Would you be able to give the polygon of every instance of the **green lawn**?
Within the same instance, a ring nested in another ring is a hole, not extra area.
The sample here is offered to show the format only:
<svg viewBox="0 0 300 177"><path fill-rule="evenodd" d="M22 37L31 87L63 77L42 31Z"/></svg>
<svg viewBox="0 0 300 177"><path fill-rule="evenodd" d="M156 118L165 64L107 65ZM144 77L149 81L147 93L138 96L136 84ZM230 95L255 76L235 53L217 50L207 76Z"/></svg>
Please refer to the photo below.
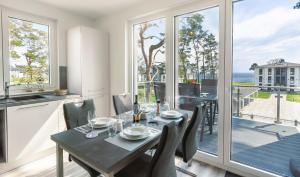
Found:
<svg viewBox="0 0 300 177"><path fill-rule="evenodd" d="M138 88L138 97L139 103L145 103L145 89L144 85L139 85ZM150 102L152 103L156 103L156 99L154 91L153 86L149 87L151 88L150 93Z"/></svg>
<svg viewBox="0 0 300 177"><path fill-rule="evenodd" d="M288 101L300 103L300 93L288 93L286 99Z"/></svg>
<svg viewBox="0 0 300 177"><path fill-rule="evenodd" d="M255 83L251 82L233 82L232 84L235 86L255 86Z"/></svg>
<svg viewBox="0 0 300 177"><path fill-rule="evenodd" d="M271 92L262 91L258 91L258 93L256 94L251 95L251 98L256 98L265 99L269 99L271 96Z"/></svg>

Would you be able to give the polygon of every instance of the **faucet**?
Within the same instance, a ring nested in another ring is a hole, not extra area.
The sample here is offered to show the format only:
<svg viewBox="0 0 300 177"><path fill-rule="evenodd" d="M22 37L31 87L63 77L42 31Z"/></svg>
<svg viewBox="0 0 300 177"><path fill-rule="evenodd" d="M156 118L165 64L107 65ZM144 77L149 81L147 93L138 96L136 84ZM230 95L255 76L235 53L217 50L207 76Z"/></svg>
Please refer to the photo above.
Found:
<svg viewBox="0 0 300 177"><path fill-rule="evenodd" d="M5 99L8 99L9 97L9 90L10 84L9 86L8 82L5 82Z"/></svg>

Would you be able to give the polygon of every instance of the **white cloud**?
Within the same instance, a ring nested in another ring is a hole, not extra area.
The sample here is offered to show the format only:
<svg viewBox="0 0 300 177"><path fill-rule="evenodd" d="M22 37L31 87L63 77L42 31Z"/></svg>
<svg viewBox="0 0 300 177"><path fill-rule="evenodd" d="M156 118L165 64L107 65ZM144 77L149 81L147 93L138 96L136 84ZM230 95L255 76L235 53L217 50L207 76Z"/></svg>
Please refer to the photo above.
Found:
<svg viewBox="0 0 300 177"><path fill-rule="evenodd" d="M267 12L262 14L260 14L252 18L242 22L234 24L234 39L236 40L247 39L260 39L269 37L275 34L280 30L291 25L296 25L300 27L300 12L299 10L295 10L291 8L284 8L280 7Z"/></svg>

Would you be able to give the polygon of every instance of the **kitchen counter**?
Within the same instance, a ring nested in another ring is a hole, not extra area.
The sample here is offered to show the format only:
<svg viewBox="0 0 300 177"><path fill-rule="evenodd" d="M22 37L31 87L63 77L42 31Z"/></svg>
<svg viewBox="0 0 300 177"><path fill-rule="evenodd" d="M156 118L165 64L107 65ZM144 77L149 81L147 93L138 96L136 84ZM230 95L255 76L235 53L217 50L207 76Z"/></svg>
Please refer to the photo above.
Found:
<svg viewBox="0 0 300 177"><path fill-rule="evenodd" d="M34 99L20 100L14 100L14 98L4 99L0 99L0 108L3 108L16 106L32 104L39 103L55 101L67 99L80 98L80 95L73 94L69 94L64 96L57 96L53 94L47 94L43 95L39 95L43 97Z"/></svg>

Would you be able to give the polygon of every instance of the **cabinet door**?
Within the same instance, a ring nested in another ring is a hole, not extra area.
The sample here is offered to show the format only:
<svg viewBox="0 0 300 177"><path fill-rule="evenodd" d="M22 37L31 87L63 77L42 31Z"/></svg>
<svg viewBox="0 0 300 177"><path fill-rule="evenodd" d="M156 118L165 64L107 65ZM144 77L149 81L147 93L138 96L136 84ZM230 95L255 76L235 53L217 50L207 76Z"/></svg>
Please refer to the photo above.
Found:
<svg viewBox="0 0 300 177"><path fill-rule="evenodd" d="M102 94L93 96L83 98L86 99L93 99L96 111L96 116L100 117L103 116L107 116L111 115L108 113L110 112L109 107L110 104L108 95Z"/></svg>
<svg viewBox="0 0 300 177"><path fill-rule="evenodd" d="M7 118L8 140L8 160L9 162L23 159L27 159L40 152L42 152L50 148L55 146L54 142L50 140L50 136L58 132L58 108L61 101L57 101L53 102L49 102L20 106L12 107L7 108Z"/></svg>
<svg viewBox="0 0 300 177"><path fill-rule="evenodd" d="M91 28L83 27L81 29L81 46L82 44L81 50L82 72L82 83L83 91L82 95L87 96L103 94L108 92L107 88L109 83L108 84L109 78L109 71L108 54L107 56L108 48L108 42L107 35L97 30Z"/></svg>

